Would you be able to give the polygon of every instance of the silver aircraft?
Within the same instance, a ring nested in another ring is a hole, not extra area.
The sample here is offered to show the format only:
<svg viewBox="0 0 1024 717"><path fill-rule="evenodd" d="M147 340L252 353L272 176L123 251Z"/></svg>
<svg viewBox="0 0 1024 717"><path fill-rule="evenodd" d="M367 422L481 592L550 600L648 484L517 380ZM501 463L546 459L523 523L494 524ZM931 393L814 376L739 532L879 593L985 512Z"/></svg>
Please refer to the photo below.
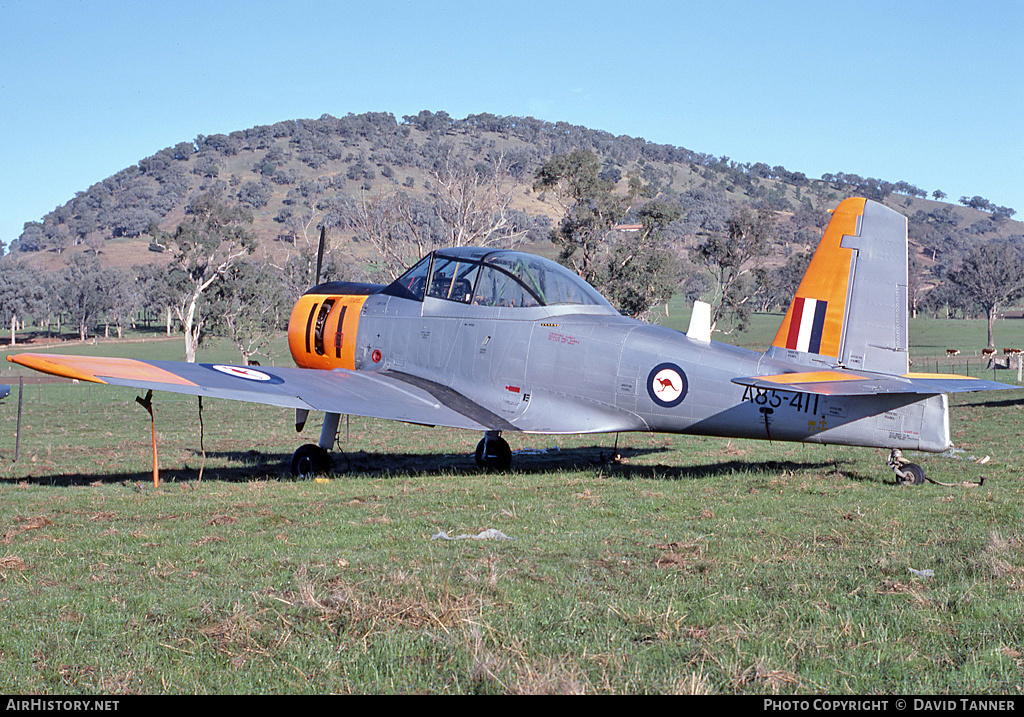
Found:
<svg viewBox="0 0 1024 717"><path fill-rule="evenodd" d="M484 432L475 455L480 468L506 469L512 456L505 436L520 432L564 434L641 431L890 448L889 464L901 483L923 483L923 469L903 457L902 451L944 452L951 447L947 393L1017 388L958 375L910 373L907 328L907 221L902 215L870 200L848 199L837 207L771 347L763 354L711 340L709 305L697 301L686 333L623 317L594 289L562 265L522 252L468 247L433 251L388 286L329 281L311 288L296 302L289 325L289 345L296 367L276 368L22 353L7 359L50 374L110 384L296 408L296 426L300 431L310 410L326 414L318 443L301 446L291 459L294 474L309 475L329 471L340 415L349 414Z"/></svg>

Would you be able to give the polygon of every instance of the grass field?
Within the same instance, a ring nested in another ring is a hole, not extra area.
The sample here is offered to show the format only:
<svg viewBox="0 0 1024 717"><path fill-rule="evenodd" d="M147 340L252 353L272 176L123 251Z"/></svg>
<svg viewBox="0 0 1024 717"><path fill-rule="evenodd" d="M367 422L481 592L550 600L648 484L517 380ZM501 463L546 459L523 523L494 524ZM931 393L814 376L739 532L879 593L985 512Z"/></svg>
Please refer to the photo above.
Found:
<svg viewBox="0 0 1024 717"><path fill-rule="evenodd" d="M155 419L162 483L153 487L149 415L134 400L138 392L93 385L25 383L18 462L13 461L19 377L8 368L0 377L14 388L0 411L0 600L7 625L0 635L0 690L11 693L644 693L1019 694L1024 688L1024 447L1021 428L1024 392L959 395L951 402L955 452L917 457L935 482L912 489L894 486L884 451L642 434L618 436L623 462L610 462L615 436L515 437L513 471L481 475L471 460L476 434L354 418L342 423L338 475L297 483L287 477L287 461L298 443L317 439L318 425L296 437L290 411L215 401L205 402L201 437L195 399L158 394ZM950 370L943 349L958 346L966 355L985 341L983 325L912 322L915 362ZM66 347L75 352L180 358L180 341ZM759 317L757 326L733 342L763 347L769 343L779 317ZM213 346L200 360L236 360L224 346ZM1002 322L1001 342L1017 346L1011 322Z"/></svg>

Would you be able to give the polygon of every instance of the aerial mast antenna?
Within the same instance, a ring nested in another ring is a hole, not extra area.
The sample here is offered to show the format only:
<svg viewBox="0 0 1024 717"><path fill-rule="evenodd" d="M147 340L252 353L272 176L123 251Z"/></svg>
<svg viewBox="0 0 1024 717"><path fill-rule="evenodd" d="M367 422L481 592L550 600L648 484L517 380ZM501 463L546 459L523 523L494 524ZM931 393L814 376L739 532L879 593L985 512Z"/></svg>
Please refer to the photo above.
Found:
<svg viewBox="0 0 1024 717"><path fill-rule="evenodd" d="M321 225L321 229L318 248L315 280L314 285L319 285L322 267L323 256L325 248L326 238L326 224Z"/></svg>

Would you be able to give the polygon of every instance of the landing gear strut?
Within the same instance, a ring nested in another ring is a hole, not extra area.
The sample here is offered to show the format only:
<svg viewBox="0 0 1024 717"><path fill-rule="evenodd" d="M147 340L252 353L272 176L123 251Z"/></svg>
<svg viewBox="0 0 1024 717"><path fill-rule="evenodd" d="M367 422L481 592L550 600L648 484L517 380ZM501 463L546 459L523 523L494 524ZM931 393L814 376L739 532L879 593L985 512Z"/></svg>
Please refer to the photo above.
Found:
<svg viewBox="0 0 1024 717"><path fill-rule="evenodd" d="M508 444L500 435L500 431L487 431L476 447L475 458L477 466L482 469L493 470L507 470L511 464L511 450Z"/></svg>
<svg viewBox="0 0 1024 717"><path fill-rule="evenodd" d="M926 479L924 470L917 464L910 462L908 459L904 458L900 449L893 449L890 454L887 462L890 468L894 471L898 484L903 485L919 485L924 483Z"/></svg>

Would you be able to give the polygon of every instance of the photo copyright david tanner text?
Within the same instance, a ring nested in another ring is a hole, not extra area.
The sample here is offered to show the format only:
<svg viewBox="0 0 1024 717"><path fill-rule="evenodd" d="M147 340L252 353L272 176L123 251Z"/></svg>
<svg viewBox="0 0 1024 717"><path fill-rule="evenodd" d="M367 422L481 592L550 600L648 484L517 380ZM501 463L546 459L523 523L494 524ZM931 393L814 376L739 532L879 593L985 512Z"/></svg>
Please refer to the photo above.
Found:
<svg viewBox="0 0 1024 717"><path fill-rule="evenodd" d="M764 698L763 703L763 711L782 712L790 711L795 712L887 712L1016 712L1016 700L1004 698L948 698L940 699L918 698L887 698L883 699L867 698L842 699L838 698L792 699Z"/></svg>

